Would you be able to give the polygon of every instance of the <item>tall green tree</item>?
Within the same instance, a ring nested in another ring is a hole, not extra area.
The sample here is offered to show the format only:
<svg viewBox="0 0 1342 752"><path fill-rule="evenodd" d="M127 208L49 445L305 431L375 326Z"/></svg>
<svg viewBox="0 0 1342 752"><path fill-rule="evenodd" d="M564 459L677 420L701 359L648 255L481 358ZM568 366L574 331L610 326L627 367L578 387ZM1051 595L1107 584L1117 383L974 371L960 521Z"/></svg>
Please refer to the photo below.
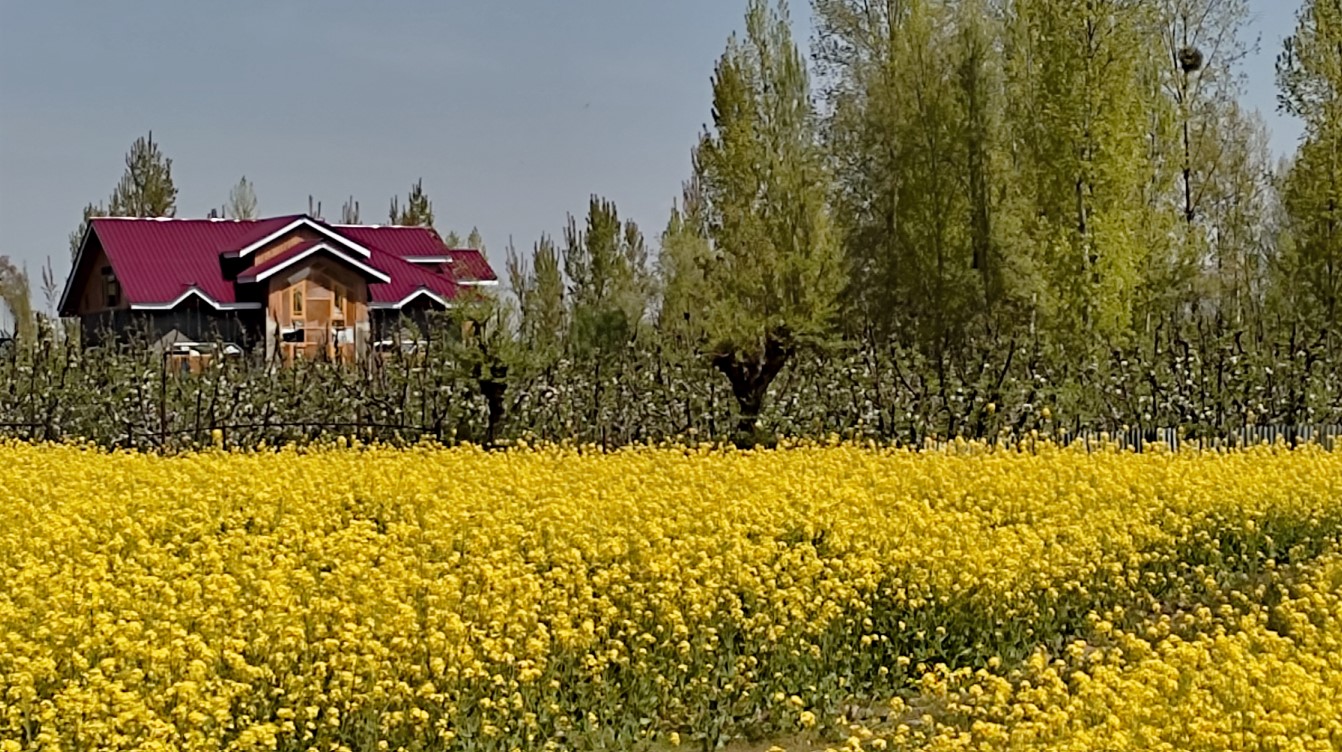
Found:
<svg viewBox="0 0 1342 752"><path fill-rule="evenodd" d="M1159 0L1155 8L1160 58L1154 72L1159 94L1148 108L1148 152L1146 158L1151 167L1147 187L1148 219L1142 226L1148 251L1137 305L1155 320L1192 312L1215 312L1236 307L1236 270L1244 270L1243 258L1253 250L1235 244L1252 240L1239 225L1247 208L1237 202L1247 197L1244 169L1256 144L1254 129L1238 103L1242 88L1240 67L1253 46L1245 41L1248 12L1247 0Z"/></svg>
<svg viewBox="0 0 1342 752"><path fill-rule="evenodd" d="M1220 144L1212 171L1205 172L1197 196L1198 223L1202 225L1199 240L1201 251L1198 266L1203 272L1193 291L1225 327L1240 329L1262 319L1265 311L1263 307L1270 280L1270 261L1275 256L1277 218L1273 215L1279 201L1274 180L1268 131L1261 115L1231 102L1213 127Z"/></svg>
<svg viewBox="0 0 1342 752"><path fill-rule="evenodd" d="M567 312L562 267L559 251L551 238L544 236L534 245L529 262L519 254L511 242L507 250L505 263L510 286L517 298L520 317L519 336L526 349L542 362L547 363L558 356L567 331Z"/></svg>
<svg viewBox="0 0 1342 752"><path fill-rule="evenodd" d="M258 201L252 184L244 175L237 184L231 189L225 209L225 216L234 219L245 220L254 219L258 216L257 211Z"/></svg>
<svg viewBox="0 0 1342 752"><path fill-rule="evenodd" d="M700 186L696 180L692 179L683 186L682 199L673 206L667 226L663 232L657 262L657 278L660 295L657 317L657 328L683 351L703 347L706 335L704 314L707 309L706 289L704 278L707 266L711 258L711 248Z"/></svg>
<svg viewBox="0 0 1342 752"><path fill-rule="evenodd" d="M26 270L16 266L5 256L0 256L0 302L8 311L13 323L13 333L16 338L31 342L36 333L37 320L31 302L31 288Z"/></svg>
<svg viewBox="0 0 1342 752"><path fill-rule="evenodd" d="M731 38L712 78L712 119L695 150L696 176L702 188L711 252L704 265L705 319L713 365L727 377L738 405L740 438L748 442L754 436L768 388L796 351L799 342L816 341L829 336L845 273L843 255L831 224L827 203L831 185L819 139L806 62L794 42L786 4L752 0L747 7L745 36Z"/></svg>
<svg viewBox="0 0 1342 752"><path fill-rule="evenodd" d="M482 254L486 252L484 241L477 227L472 228L466 239L466 247L472 249L479 250Z"/></svg>
<svg viewBox="0 0 1342 752"><path fill-rule="evenodd" d="M102 216L131 217L175 217L177 191L172 176L172 160L164 156L150 131L149 135L136 139L125 158L125 171L105 205L89 203L85 206L80 224L69 237L72 258L76 255L91 218Z"/></svg>
<svg viewBox="0 0 1342 752"><path fill-rule="evenodd" d="M985 1L908 0L892 3L870 3L863 0L814 0L817 39L814 50L823 81L828 114L825 133L837 182L836 211L851 267L852 319L869 321L881 332L911 335L921 347L940 352L973 323L988 323L1006 296L1007 263L1004 257L1000 212L1002 147L1000 23Z"/></svg>
<svg viewBox="0 0 1342 752"><path fill-rule="evenodd" d="M432 204L423 188L422 178L411 185L404 205L400 204L399 197L392 197L389 212L389 221L394 225L434 227L434 214Z"/></svg>
<svg viewBox="0 0 1342 752"><path fill-rule="evenodd" d="M177 192L172 175L172 160L162 153L151 132L145 137L141 137L134 142L125 159L125 172L108 201L108 211L111 216L124 217L175 217Z"/></svg>
<svg viewBox="0 0 1342 752"><path fill-rule="evenodd" d="M72 261L76 256L88 227L89 220L96 217L108 216L107 208L102 203L96 204L88 203L83 210L82 218L78 226L69 236L69 246Z"/></svg>
<svg viewBox="0 0 1342 752"><path fill-rule="evenodd" d="M622 222L615 203L597 196L591 196L584 226L579 227L576 217L570 215L564 231L563 268L569 283L573 343L583 352L611 352L628 339L641 323L647 311L650 300L647 247L642 233L633 221Z"/></svg>
<svg viewBox="0 0 1342 752"><path fill-rule="evenodd" d="M1151 119L1155 92L1153 62L1158 60L1153 5L1145 0L1014 0L1007 6L1005 40L1007 122L1014 142L1015 168L1011 183L1022 235L1040 280L1031 293L1038 306L1042 324L1057 341L1081 348L1130 336L1136 312L1135 301L1152 239L1144 228L1161 224L1160 214L1170 210L1149 199Z"/></svg>
<svg viewBox="0 0 1342 752"><path fill-rule="evenodd" d="M1277 62L1280 108L1304 121L1305 136L1284 183L1283 197L1290 237L1281 259L1282 283L1291 287L1297 313L1329 327L1342 326L1342 97L1342 6L1332 0L1306 0L1299 11L1296 29L1286 41Z"/></svg>

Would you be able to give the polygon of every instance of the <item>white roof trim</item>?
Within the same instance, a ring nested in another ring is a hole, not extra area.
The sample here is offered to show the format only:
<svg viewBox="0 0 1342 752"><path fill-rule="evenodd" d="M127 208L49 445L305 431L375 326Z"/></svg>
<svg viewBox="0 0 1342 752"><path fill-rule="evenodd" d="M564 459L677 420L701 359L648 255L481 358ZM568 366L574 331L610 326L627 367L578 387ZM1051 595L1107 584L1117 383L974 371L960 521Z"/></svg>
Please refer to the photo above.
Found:
<svg viewBox="0 0 1342 752"><path fill-rule="evenodd" d="M307 217L302 217L257 241L237 251L237 257L244 257L290 232L301 227L306 227L315 231L334 241L347 246L366 257L371 256L371 250L335 232Z"/></svg>
<svg viewBox="0 0 1342 752"><path fill-rule="evenodd" d="M402 256L402 260L412 263L419 264L446 263L451 263L452 259L448 256L438 255L432 256Z"/></svg>
<svg viewBox="0 0 1342 752"><path fill-rule="evenodd" d="M171 302L165 303L131 304L131 310L161 311L172 310L186 300L186 298L194 294L202 300L218 310L224 311L231 310L258 310L263 307L261 303L250 302L232 303L221 303L212 298L197 287L192 286Z"/></svg>
<svg viewBox="0 0 1342 752"><path fill-rule="evenodd" d="M456 280L456 284L463 286L494 287L498 286L500 284L499 280Z"/></svg>
<svg viewBox="0 0 1342 752"><path fill-rule="evenodd" d="M400 309L417 297L423 295L428 297L442 305L448 308L452 307L451 303L436 293L426 288L421 287L410 294L400 301L395 303L381 302L374 302L369 304L369 307L375 309Z"/></svg>
<svg viewBox="0 0 1342 752"><path fill-rule="evenodd" d="M319 243L310 248L279 264L256 275L251 275L245 272L239 276L239 280L260 282L305 259L320 251L326 251L384 283L391 282L390 276L352 257L325 243Z"/></svg>

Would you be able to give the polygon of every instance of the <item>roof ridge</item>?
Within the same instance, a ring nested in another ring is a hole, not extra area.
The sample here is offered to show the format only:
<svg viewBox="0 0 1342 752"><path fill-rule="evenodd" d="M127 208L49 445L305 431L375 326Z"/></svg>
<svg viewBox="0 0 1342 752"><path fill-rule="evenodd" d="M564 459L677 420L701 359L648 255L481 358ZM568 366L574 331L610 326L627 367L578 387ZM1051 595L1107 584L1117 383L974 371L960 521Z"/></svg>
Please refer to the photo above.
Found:
<svg viewBox="0 0 1342 752"><path fill-rule="evenodd" d="M244 219L220 217L187 217L167 216L145 217L121 216L101 216L89 217L90 221L115 220L125 221L160 222L215 222L254 223L265 222L296 217L302 215L279 215L272 217L261 217L249 219Z"/></svg>
<svg viewBox="0 0 1342 752"><path fill-rule="evenodd" d="M327 223L330 227L345 228L389 229L410 229L421 230L436 233L435 228L418 225L384 224L334 223Z"/></svg>

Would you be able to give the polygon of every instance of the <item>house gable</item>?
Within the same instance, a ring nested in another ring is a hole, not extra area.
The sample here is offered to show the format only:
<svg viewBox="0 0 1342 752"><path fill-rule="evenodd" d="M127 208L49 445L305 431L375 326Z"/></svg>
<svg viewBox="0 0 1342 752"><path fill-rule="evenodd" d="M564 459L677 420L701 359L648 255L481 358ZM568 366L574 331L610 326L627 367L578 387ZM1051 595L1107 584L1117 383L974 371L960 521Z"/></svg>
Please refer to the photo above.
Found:
<svg viewBox="0 0 1342 752"><path fill-rule="evenodd" d="M238 276L237 281L241 283L261 282L285 271L309 263L315 256L334 260L347 267L380 282L386 283L391 281L391 277L384 272L372 266L365 260L347 253L340 247L325 241L306 240L297 243L287 244L284 251L269 256L265 262L254 265Z"/></svg>
<svg viewBox="0 0 1342 752"><path fill-rule="evenodd" d="M268 278L265 283L268 326L272 327L287 359L301 352L305 358L328 347L336 348L343 357L355 358L355 333L366 328L368 317L368 282L364 276L347 265L324 255L317 255Z"/></svg>
<svg viewBox="0 0 1342 752"><path fill-rule="evenodd" d="M306 227L299 227L290 234L276 239L269 245L256 251L249 260L241 263L248 264L254 268L267 262L293 248L304 243L318 241L324 237Z"/></svg>
<svg viewBox="0 0 1342 752"><path fill-rule="evenodd" d="M300 216L288 224L259 239L248 244L228 254L237 257L246 257L263 249L270 248L276 241L301 231L316 234L326 239L366 258L372 256L372 250L366 246L307 216Z"/></svg>
<svg viewBox="0 0 1342 752"><path fill-rule="evenodd" d="M226 302L217 300L198 287L192 286L186 289L173 300L161 303L137 303L130 306L131 310L144 311L169 311L192 301L205 304L220 311L257 310L263 308L260 303L247 301L239 302Z"/></svg>
<svg viewBox="0 0 1342 752"><path fill-rule="evenodd" d="M109 258L90 227L80 247L80 251L59 305L60 315L87 315L115 310L124 310L129 306L124 292L120 290L120 282ZM108 297L113 288L116 296ZM113 283L110 290L108 281Z"/></svg>

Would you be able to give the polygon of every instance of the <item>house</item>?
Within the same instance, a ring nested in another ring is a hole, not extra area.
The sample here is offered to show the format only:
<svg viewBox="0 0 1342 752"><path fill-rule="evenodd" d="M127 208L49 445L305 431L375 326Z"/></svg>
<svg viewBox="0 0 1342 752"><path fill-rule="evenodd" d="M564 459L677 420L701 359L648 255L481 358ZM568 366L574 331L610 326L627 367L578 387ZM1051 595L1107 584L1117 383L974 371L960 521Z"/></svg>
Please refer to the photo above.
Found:
<svg viewBox="0 0 1342 752"><path fill-rule="evenodd" d="M498 285L497 276L479 250L448 248L434 229L418 227L331 224L304 214L253 220L149 218L91 218L60 302L60 315L79 318L86 341L137 331L155 341L171 341L177 350L220 340L250 351L263 347L267 357L302 358L335 357L354 359L400 329L405 319L422 320L429 311L443 310L476 293L475 288Z"/></svg>

